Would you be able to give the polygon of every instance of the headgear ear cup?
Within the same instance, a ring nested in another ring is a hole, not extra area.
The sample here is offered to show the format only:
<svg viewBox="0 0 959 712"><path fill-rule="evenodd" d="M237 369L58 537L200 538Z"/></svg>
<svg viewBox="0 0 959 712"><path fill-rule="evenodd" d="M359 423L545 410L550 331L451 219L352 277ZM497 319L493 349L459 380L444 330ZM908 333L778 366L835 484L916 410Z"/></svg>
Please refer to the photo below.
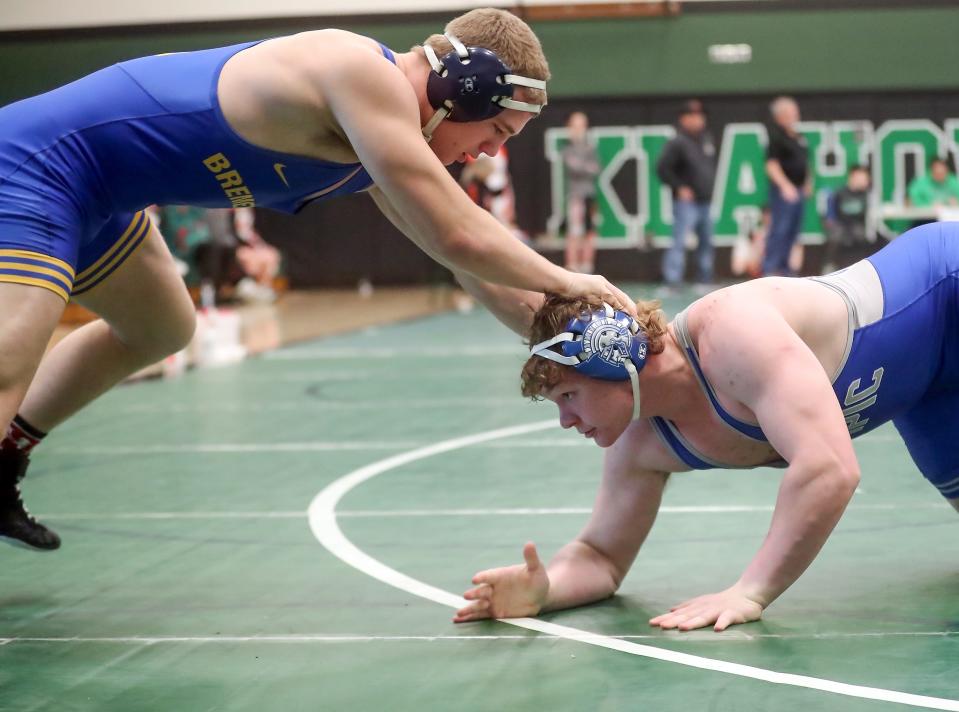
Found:
<svg viewBox="0 0 959 712"><path fill-rule="evenodd" d="M583 314L569 321L564 332L531 347L531 354L571 366L579 373L596 379L618 381L630 379L634 397L633 420L638 419L640 400L638 376L645 364L648 353L648 340L639 323L625 312L615 311L607 303L604 308ZM561 343L561 353L555 352L551 347Z"/></svg>
<svg viewBox="0 0 959 712"><path fill-rule="evenodd" d="M536 114L540 113L542 105L519 101L512 99L515 85L545 90L546 82L512 74L509 67L491 50L478 47L467 47L454 36L446 34L454 49L440 59L429 45L422 46L432 69L427 81L427 96L431 105L436 111L422 131L429 141L433 132L442 120L448 117L455 122L467 122L480 121L497 116L505 107Z"/></svg>

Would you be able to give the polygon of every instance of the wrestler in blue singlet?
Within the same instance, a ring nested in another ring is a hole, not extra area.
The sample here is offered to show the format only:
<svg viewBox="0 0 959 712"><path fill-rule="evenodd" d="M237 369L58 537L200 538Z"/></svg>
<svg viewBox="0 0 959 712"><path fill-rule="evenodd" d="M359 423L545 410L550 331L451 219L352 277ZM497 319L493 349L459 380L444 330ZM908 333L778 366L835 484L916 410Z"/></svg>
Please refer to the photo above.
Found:
<svg viewBox="0 0 959 712"><path fill-rule="evenodd" d="M313 200L361 191L373 183L361 164L341 164L271 151L246 142L226 122L217 99L217 83L224 63L256 42L215 49L153 56L116 64L60 88L0 109L0 281L32 284L50 289L65 299L96 286L119 266L145 238L150 224L142 209L151 204L186 204L213 207L267 207L294 213ZM384 58L396 62L392 52L383 46Z"/></svg>
<svg viewBox="0 0 959 712"><path fill-rule="evenodd" d="M920 470L948 499L959 498L959 449L954 442L959 433L959 223L933 223L908 231L876 254L842 271L816 279L841 294L849 308L849 333L845 356L831 382L842 409L851 435L857 437L892 419ZM704 376L682 312L674 321L677 336L714 409L724 422L742 435L764 442L768 441L758 424L743 422L724 410ZM657 417L650 420L667 447L694 470L727 466L694 450L672 422Z"/></svg>

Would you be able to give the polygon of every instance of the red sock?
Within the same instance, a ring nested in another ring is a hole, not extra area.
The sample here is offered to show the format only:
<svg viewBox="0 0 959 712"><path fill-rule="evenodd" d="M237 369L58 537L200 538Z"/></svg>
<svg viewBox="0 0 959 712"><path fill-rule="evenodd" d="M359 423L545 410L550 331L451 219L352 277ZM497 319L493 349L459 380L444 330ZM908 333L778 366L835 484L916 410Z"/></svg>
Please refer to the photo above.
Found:
<svg viewBox="0 0 959 712"><path fill-rule="evenodd" d="M33 448L44 438L46 434L28 423L20 416L16 415L8 427L6 435L0 443L0 450L7 451L19 451L28 456Z"/></svg>

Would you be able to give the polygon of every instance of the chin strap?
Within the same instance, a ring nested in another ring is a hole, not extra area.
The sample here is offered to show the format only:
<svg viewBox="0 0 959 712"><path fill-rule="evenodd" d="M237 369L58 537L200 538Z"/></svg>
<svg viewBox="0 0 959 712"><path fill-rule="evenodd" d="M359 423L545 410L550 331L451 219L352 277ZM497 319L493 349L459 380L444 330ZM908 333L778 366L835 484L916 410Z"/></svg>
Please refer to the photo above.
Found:
<svg viewBox="0 0 959 712"><path fill-rule="evenodd" d="M640 418L640 393L638 379L638 373L634 364L629 359L625 359L624 365L630 377L634 402L633 407L632 420L635 421Z"/></svg>
<svg viewBox="0 0 959 712"><path fill-rule="evenodd" d="M451 113L452 107L447 108L444 104L444 106L436 110L432 117L422 129L422 133L427 143L431 142L433 135L433 133L440 123ZM448 104L451 102L445 102Z"/></svg>
<svg viewBox="0 0 959 712"><path fill-rule="evenodd" d="M431 140L433 133L437 127L453 110L453 103L447 99L443 105L437 109L422 130L423 135L428 144ZM427 59L433 71L441 75L446 71L433 48L429 44L424 44L423 49ZM455 37L447 36L460 58L465 60L469 56L466 47Z"/></svg>

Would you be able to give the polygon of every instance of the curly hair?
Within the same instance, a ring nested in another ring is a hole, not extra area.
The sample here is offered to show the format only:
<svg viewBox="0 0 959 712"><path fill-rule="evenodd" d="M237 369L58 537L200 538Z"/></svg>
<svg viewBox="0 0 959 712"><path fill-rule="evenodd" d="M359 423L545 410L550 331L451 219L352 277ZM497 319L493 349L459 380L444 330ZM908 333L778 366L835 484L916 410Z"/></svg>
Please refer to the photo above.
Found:
<svg viewBox="0 0 959 712"><path fill-rule="evenodd" d="M542 306L536 313L528 333L527 345L537 344L562 332L569 320L584 313L601 309L603 305L597 302L548 294ZM542 399L547 392L558 384L569 367L538 356L531 356L524 365L521 376L521 391L523 396L536 400ZM663 351L667 320L658 300L647 301L637 300L638 322L648 338L650 354L657 354Z"/></svg>

